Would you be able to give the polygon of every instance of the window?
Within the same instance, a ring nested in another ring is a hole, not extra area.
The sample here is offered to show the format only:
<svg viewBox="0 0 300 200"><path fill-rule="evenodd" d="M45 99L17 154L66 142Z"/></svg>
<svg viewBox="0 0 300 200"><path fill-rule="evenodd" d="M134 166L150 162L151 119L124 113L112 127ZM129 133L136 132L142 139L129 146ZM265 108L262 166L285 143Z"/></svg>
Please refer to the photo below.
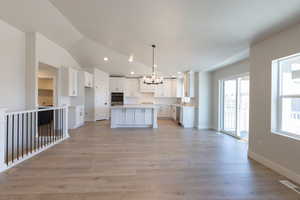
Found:
<svg viewBox="0 0 300 200"><path fill-rule="evenodd" d="M300 139L300 55L296 56L293 56L277 60L273 62L273 98L276 100L273 102L272 113L273 120L272 129L276 132L285 135L295 137Z"/></svg>

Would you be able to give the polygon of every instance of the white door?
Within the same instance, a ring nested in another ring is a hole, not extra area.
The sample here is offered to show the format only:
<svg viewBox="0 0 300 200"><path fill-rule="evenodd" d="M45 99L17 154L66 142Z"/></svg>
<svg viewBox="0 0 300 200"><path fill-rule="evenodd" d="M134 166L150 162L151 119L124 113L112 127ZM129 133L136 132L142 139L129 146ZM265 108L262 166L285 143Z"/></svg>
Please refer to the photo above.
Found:
<svg viewBox="0 0 300 200"><path fill-rule="evenodd" d="M109 102L108 104L109 98L109 75L96 69L95 72L95 76L94 80L95 84L95 120L105 120L109 119Z"/></svg>

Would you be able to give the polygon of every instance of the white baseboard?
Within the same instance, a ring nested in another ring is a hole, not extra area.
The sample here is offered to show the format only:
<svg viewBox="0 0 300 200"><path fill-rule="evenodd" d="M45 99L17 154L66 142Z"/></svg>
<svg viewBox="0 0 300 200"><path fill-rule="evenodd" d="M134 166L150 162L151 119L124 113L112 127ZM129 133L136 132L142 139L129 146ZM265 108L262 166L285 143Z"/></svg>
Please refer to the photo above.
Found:
<svg viewBox="0 0 300 200"><path fill-rule="evenodd" d="M290 170L285 167L274 162L264 157L253 152L249 151L248 153L248 157L256 161L282 175L293 181L298 184L300 184L300 175Z"/></svg>
<svg viewBox="0 0 300 200"><path fill-rule="evenodd" d="M195 128L199 130L214 130L210 127L196 126Z"/></svg>

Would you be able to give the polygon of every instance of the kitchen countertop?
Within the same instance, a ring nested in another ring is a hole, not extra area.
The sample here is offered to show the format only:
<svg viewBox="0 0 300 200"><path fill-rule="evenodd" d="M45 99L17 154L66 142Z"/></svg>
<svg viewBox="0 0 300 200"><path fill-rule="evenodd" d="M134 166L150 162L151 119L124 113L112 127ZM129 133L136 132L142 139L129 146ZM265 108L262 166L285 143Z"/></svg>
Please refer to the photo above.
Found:
<svg viewBox="0 0 300 200"><path fill-rule="evenodd" d="M154 104L127 104L125 105L112 106L109 108L114 109L118 109L129 108L138 109L136 108L146 109L144 108L158 109L158 106Z"/></svg>
<svg viewBox="0 0 300 200"><path fill-rule="evenodd" d="M196 107L193 105L186 104L188 105L180 104L171 104L171 106L182 107Z"/></svg>

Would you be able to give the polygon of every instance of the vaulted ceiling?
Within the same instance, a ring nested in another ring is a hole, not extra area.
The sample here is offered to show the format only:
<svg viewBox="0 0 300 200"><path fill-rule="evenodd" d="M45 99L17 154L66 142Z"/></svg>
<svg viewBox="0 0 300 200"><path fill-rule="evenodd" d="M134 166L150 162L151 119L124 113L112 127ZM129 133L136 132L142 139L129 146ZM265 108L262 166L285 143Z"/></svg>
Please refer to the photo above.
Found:
<svg viewBox="0 0 300 200"><path fill-rule="evenodd" d="M66 48L79 62L83 67L98 67L112 74L127 74L131 71L138 73L145 73L151 65L151 44L157 44L159 70L168 75L174 75L177 71L194 70L207 70L217 68L248 56L249 45L255 41L263 39L267 35L271 34L298 22L300 14L300 0L276 0L276 4L273 0L229 0L225 1L213 0L101 0L28 0L24 1L14 0L0 0L0 18L25 31L37 31ZM129 64L128 59L130 55L134 55L134 62ZM104 62L103 57L109 57L109 62Z"/></svg>

